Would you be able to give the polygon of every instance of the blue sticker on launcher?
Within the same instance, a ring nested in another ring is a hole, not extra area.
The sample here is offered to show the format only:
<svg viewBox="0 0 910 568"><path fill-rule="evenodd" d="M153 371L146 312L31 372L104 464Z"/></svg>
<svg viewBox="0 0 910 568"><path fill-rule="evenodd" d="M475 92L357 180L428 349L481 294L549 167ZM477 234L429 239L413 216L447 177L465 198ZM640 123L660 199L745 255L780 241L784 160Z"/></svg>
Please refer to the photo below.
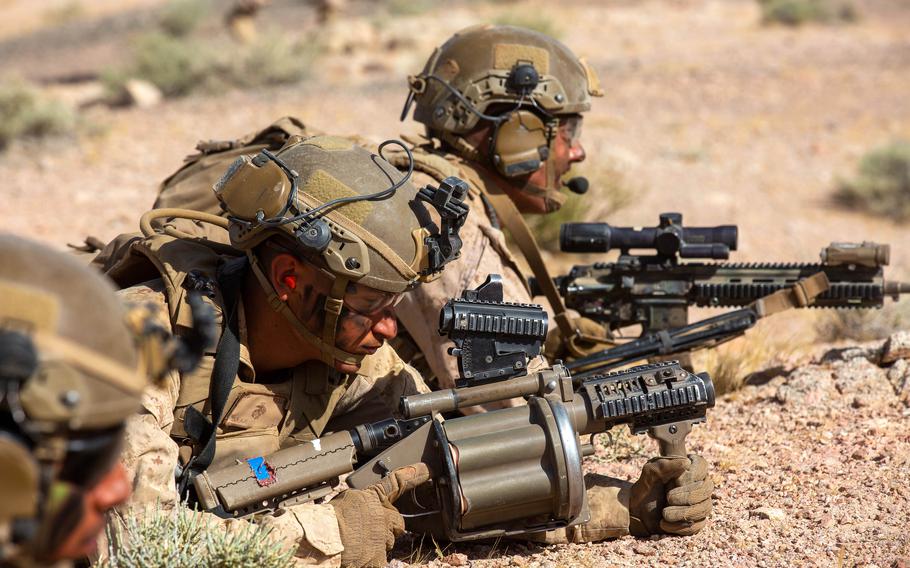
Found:
<svg viewBox="0 0 910 568"><path fill-rule="evenodd" d="M268 481L272 480L272 474L265 461L266 460L262 456L249 459L247 461L255 476L258 481Z"/></svg>

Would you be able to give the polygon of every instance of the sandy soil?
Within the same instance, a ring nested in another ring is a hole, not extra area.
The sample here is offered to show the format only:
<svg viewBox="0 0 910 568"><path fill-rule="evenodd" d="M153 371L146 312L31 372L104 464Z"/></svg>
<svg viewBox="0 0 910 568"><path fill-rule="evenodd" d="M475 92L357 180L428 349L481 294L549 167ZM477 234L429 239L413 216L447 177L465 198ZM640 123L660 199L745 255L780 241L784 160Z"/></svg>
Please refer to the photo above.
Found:
<svg viewBox="0 0 910 568"><path fill-rule="evenodd" d="M544 13L566 43L593 62L607 91L585 120L586 166L593 182L591 215L617 224L651 225L661 211L680 210L690 224L740 224L740 260L815 260L819 249L832 240L871 240L892 243L892 276L910 278L910 233L905 226L834 207L830 199L837 177L851 175L860 156L870 148L897 137L910 137L910 6L900 0L861 2L862 19L857 25L794 30L762 27L752 0L680 0L602 3L594 0L561 3L559 11L539 0L505 3L458 2L414 16L377 16L371 3L354 3L356 18L335 24L353 43L315 63L311 78L296 86L188 97L148 109L91 108L83 114L85 126L76 137L14 145L0 156L0 229L30 236L60 247L90 234L106 239L136 228L138 216L152 203L157 182L173 171L200 138L234 138L285 114L293 114L322 129L382 139L419 128L397 122L405 74L416 72L434 45L462 26L518 13ZM695 565L780 566L799 565L891 565L908 550L908 411L891 390L887 371L861 357L787 368L782 376L719 400L707 423L692 435L692 446L711 462L718 486L715 521L701 534L690 539L622 540L598 545L528 550L515 545L453 549L473 565L558 566ZM151 1L99 5L97 15L117 25L101 26L91 17L55 28L17 0L5 0L8 18L0 29L0 69L47 82L72 70L97 71L123 58L130 37L148 21ZM590 467L631 478L652 449L636 439L604 449ZM603 164L622 170L636 197L622 212L603 211ZM308 8L276 0L269 22L311 31ZM788 313L779 326L789 334L806 320ZM765 520L755 511L763 506L782 510L782 520ZM28 14L15 32L8 23L15 14Z"/></svg>

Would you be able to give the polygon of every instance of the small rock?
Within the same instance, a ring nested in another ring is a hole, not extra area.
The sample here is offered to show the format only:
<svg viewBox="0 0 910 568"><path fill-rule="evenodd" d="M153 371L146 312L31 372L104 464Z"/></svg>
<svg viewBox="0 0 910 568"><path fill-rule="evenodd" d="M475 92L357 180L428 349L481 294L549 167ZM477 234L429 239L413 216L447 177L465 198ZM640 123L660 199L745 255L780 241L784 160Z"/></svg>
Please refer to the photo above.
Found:
<svg viewBox="0 0 910 568"><path fill-rule="evenodd" d="M856 359L865 359L878 365L880 356L880 349L876 347L848 346L850 347L832 349L824 353L821 358L821 363L829 363L849 361Z"/></svg>
<svg viewBox="0 0 910 568"><path fill-rule="evenodd" d="M636 543L633 547L633 551L637 554L648 556L652 556L656 554L656 551L651 547L640 543Z"/></svg>
<svg viewBox="0 0 910 568"><path fill-rule="evenodd" d="M910 359L910 331L901 331L891 335L885 342L882 348L881 364L886 365L890 365L901 359Z"/></svg>
<svg viewBox="0 0 910 568"><path fill-rule="evenodd" d="M905 401L910 400L910 360L906 359L899 359L887 370L887 377L898 397Z"/></svg>
<svg viewBox="0 0 910 568"><path fill-rule="evenodd" d="M442 561L452 566L466 566L468 563L468 559L466 554L458 553L452 553L442 558Z"/></svg>
<svg viewBox="0 0 910 568"><path fill-rule="evenodd" d="M776 522L785 520L787 516L785 512L781 509L769 507L762 507L751 511L751 515L759 518Z"/></svg>
<svg viewBox="0 0 910 568"><path fill-rule="evenodd" d="M124 86L124 91L127 104L141 108L148 108L158 105L161 101L163 96L160 90L153 84L147 81L140 79L129 79Z"/></svg>

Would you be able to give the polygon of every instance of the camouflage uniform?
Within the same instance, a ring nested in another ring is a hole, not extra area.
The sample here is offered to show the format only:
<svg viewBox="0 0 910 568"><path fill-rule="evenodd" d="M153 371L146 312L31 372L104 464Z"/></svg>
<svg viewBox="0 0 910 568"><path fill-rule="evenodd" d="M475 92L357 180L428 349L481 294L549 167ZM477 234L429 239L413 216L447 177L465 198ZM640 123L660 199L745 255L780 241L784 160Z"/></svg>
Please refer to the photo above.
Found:
<svg viewBox="0 0 910 568"><path fill-rule="evenodd" d="M260 384L250 361L242 305L240 301L240 369L218 427L216 453L212 468L234 463L237 458L268 454L281 448L318 437L325 433L393 416L400 396L429 391L417 373L399 358L387 344L365 359L357 376L338 376L321 362L311 362L287 371L282 380ZM143 411L128 422L123 461L134 477L133 507L159 504L170 507L179 502L174 473L179 464L185 466L194 445L184 426L187 407L194 406L211 418L207 402L214 358L212 353L203 360L197 370L183 375L172 371L162 387L149 390L143 399ZM128 304L152 306L161 324L179 333L184 315L185 289L174 284L187 278L179 263L189 258L194 266L215 266L224 261L205 247L163 236L132 244L133 251L142 250L177 269L166 276L126 288L119 293ZM285 543L296 548L297 561L308 564L340 565L341 542L332 506L309 503L289 507L262 521L276 529ZM223 311L220 290L214 289L216 299L207 299L221 322ZM135 260L121 261L135 272ZM222 521L226 528L244 520ZM170 254L161 256L162 247Z"/></svg>
<svg viewBox="0 0 910 568"><path fill-rule="evenodd" d="M457 270L447 270L439 278L408 293L399 304L398 318L408 333L395 343L406 359L409 340L423 354L427 368L420 367L423 375L435 377L441 387L449 388L454 387L458 372L456 359L446 353L452 342L437 332L440 307L450 298L459 297L464 290L474 288L483 283L489 273L502 275L504 298L511 302L531 303L532 299L525 279L515 258L509 249L502 231L489 204L483 196L486 183L490 183L474 165L453 155L439 154L426 147L413 148L416 172L413 176L415 186L436 185L443 176L454 175L470 183L469 202L472 211L459 233L464 243ZM544 360L540 359L535 364L542 365Z"/></svg>

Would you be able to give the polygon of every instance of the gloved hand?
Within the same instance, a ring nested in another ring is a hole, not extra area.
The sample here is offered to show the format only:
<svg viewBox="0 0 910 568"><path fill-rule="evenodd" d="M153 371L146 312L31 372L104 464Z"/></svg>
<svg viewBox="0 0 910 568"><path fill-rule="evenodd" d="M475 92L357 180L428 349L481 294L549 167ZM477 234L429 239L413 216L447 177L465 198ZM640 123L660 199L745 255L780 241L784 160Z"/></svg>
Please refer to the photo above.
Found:
<svg viewBox="0 0 910 568"><path fill-rule="evenodd" d="M585 317L579 317L572 320L574 327L581 333L581 337L563 338L559 328L555 327L548 332L544 347L544 353L548 360L564 359L569 360L592 354L616 344L608 338L605 328L595 321Z"/></svg>
<svg viewBox="0 0 910 568"><path fill-rule="evenodd" d="M698 455L690 454L688 459L657 457L644 464L640 478L632 486L629 506L630 516L630 533L640 537L663 533L687 536L695 534L703 528L712 509L713 481L707 476L708 468L707 462Z"/></svg>
<svg viewBox="0 0 910 568"><path fill-rule="evenodd" d="M334 507L339 526L343 546L342 559L342 566L361 567L386 566L386 552L392 548L397 537L403 534L405 525L402 517L392 504L404 493L428 481L430 476L427 466L422 463L397 469L392 472L380 482L360 490L349 489L343 492L329 503Z"/></svg>

